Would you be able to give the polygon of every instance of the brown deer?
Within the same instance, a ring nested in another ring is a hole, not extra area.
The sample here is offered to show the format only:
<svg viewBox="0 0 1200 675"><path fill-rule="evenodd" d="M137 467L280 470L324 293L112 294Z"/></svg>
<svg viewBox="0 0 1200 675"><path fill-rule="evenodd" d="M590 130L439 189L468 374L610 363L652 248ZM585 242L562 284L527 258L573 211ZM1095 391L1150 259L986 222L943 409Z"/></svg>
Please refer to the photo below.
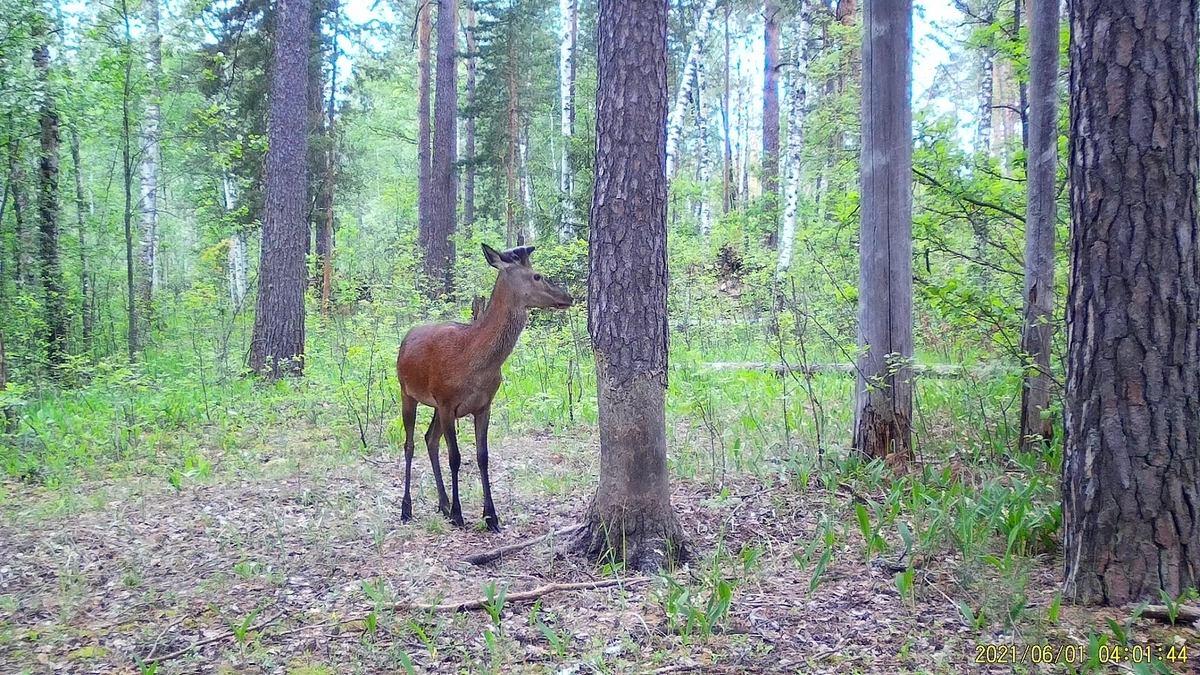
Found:
<svg viewBox="0 0 1200 675"><path fill-rule="evenodd" d="M483 492L485 525L493 532L500 530L489 483L487 437L492 402L501 382L501 367L513 349L527 321L529 308L568 308L573 302L569 295L532 268L529 257L535 247L527 245L499 253L485 244L482 248L487 262L499 271L487 308L470 324L455 322L419 326L408 331L399 348L397 373L402 393L402 415L405 434L405 485L401 518L406 523L412 516L410 488L416 414L418 403L434 408L433 418L425 438L439 497L439 509L455 526L464 526L459 498L458 479L461 458L456 435L456 419L473 415L477 458ZM447 498L439 461L439 440L445 436L452 478L452 499Z"/></svg>

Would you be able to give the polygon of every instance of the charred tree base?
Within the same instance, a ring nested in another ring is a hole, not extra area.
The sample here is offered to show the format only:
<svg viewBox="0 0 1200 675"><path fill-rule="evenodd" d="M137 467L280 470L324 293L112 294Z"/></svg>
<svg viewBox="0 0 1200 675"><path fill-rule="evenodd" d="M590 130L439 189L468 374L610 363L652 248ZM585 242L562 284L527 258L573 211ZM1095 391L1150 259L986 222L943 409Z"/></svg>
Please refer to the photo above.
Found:
<svg viewBox="0 0 1200 675"><path fill-rule="evenodd" d="M906 416L896 412L878 410L868 406L861 414L855 425L853 447L866 459L883 459L891 465L907 463L913 459L911 427L911 420Z"/></svg>
<svg viewBox="0 0 1200 675"><path fill-rule="evenodd" d="M690 552L677 518L669 504L664 507L656 500L630 500L602 505L594 499L589 507L575 549L599 564L623 563L627 571L653 573L690 559Z"/></svg>

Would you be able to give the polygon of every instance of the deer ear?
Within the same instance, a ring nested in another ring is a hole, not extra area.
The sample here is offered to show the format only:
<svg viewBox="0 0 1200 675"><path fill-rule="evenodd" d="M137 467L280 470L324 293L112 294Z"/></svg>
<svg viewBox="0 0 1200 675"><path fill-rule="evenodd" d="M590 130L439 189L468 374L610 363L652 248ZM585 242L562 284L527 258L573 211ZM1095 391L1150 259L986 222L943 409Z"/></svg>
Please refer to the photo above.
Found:
<svg viewBox="0 0 1200 675"><path fill-rule="evenodd" d="M485 258L489 265L497 269L501 269L508 264L510 264L508 260L506 260L504 254L496 251L486 244L482 244L482 248Z"/></svg>

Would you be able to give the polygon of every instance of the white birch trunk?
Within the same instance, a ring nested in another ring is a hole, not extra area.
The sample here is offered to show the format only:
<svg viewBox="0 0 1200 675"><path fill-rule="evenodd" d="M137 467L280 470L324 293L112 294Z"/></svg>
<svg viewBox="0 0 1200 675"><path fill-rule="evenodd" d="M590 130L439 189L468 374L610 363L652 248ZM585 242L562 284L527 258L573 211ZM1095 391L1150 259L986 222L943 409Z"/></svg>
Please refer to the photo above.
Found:
<svg viewBox="0 0 1200 675"><path fill-rule="evenodd" d="M668 125L667 135L666 175L669 181L673 176L677 167L677 156L684 118L692 95L692 84L703 53L704 43L717 4L716 0L706 0L697 20L693 42L688 52L680 85L675 98Z"/></svg>
<svg viewBox="0 0 1200 675"><path fill-rule="evenodd" d="M560 206L561 214L559 237L561 241L566 242L575 238L575 220L573 196L573 173L570 160L570 150L574 129L574 111L575 53L577 38L577 0L560 0L560 61L559 65L560 87L560 119L561 133L560 170Z"/></svg>
<svg viewBox="0 0 1200 675"><path fill-rule="evenodd" d="M229 239L228 269L230 296L232 304L236 311L240 310L245 300L247 288L248 256L243 233L239 228L235 228ZM227 172L223 177L223 189L226 214L232 213L236 207L236 187L231 176Z"/></svg>
<svg viewBox="0 0 1200 675"><path fill-rule="evenodd" d="M796 38L791 50L791 59L794 65L789 72L785 85L787 92L788 113L787 130L787 146L784 159L786 176L784 208L777 267L777 273L781 278L790 267L795 236L801 174L801 164L803 144L803 121L806 105L807 67L807 45L810 28L810 19L807 7L802 0L798 16Z"/></svg>
<svg viewBox="0 0 1200 675"><path fill-rule="evenodd" d="M141 290L142 302L149 303L155 288L158 275L158 206L160 111L161 45L161 35L159 25L159 0L147 0L145 7L145 17L148 43L147 60L147 74L150 81L141 141L143 156L141 171L141 208L142 223L140 249L141 281L144 285Z"/></svg>
<svg viewBox="0 0 1200 675"><path fill-rule="evenodd" d="M700 232L703 238L707 239L711 232L711 210L708 197L709 187L711 179L711 158L709 154L708 135L708 121L704 107L704 68L702 63L695 69L695 87L697 138L697 155L699 166L699 174L700 188L698 214Z"/></svg>
<svg viewBox="0 0 1200 675"><path fill-rule="evenodd" d="M527 156L528 152L528 144L527 133L523 130L519 136L518 157L520 176L520 188L522 208L526 218L526 238L528 244L537 241L537 234L532 191L532 181L530 176Z"/></svg>

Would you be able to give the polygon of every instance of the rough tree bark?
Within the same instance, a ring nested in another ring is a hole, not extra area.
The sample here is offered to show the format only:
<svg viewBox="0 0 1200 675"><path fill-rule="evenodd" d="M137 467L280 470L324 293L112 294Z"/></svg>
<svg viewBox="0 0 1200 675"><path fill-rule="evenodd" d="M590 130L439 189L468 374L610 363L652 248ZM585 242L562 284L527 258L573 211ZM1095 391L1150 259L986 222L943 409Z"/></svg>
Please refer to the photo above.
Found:
<svg viewBox="0 0 1200 675"><path fill-rule="evenodd" d="M438 0L436 81L434 121L434 145L430 207L430 233L425 256L425 270L431 285L431 297L440 297L452 291L455 250L454 237L457 215L457 52L458 6L457 0Z"/></svg>
<svg viewBox="0 0 1200 675"><path fill-rule="evenodd" d="M576 74L575 55L578 31L577 0L560 0L560 60L559 64L560 104L560 141L562 145L560 155L560 217L559 240L565 242L575 238L576 219L574 211L574 177L571 162L570 150L574 133L575 107L575 78Z"/></svg>
<svg viewBox="0 0 1200 675"><path fill-rule="evenodd" d="M265 220L263 225L259 273L259 285L250 357L250 368L271 378L304 374L305 314L304 299L306 284L305 248L308 241L308 223L305 210L306 193L308 88L307 83L311 0L278 0L275 22L275 47L272 59Z"/></svg>
<svg viewBox="0 0 1200 675"><path fill-rule="evenodd" d="M1024 301L1025 305L1021 349L1031 365L1024 375L1020 423L1020 444L1023 451L1034 452L1040 444L1049 446L1053 433L1053 420L1049 417L1051 376L1050 372L1057 216L1056 188L1058 135L1059 11L1059 2L1033 2L1029 31L1031 105L1030 109L1029 150L1027 157Z"/></svg>
<svg viewBox="0 0 1200 675"><path fill-rule="evenodd" d="M152 320L152 301L158 274L159 222L160 115L162 55L158 0L146 0L144 7L147 45L146 62L148 86L140 143L142 155L141 174L141 221L139 231L138 280L138 308L143 319L143 325L148 326Z"/></svg>
<svg viewBox="0 0 1200 675"><path fill-rule="evenodd" d="M1200 584L1200 227L1197 217L1198 150L1197 145L1197 0L1073 0L1070 4L1070 134L1071 264L1067 308L1068 344L1063 480L1065 595L1078 602L1114 605L1159 598L1160 589L1173 598Z"/></svg>
<svg viewBox="0 0 1200 675"><path fill-rule="evenodd" d="M466 89L468 114L465 123L465 175L463 221L464 233L469 237L474 224L475 216L476 148L476 125L477 113L475 109L476 94L477 46L476 39L477 17L473 0L467 0L467 23L465 31L465 41L467 49Z"/></svg>
<svg viewBox="0 0 1200 675"><path fill-rule="evenodd" d="M581 545L593 559L623 560L629 570L653 570L685 554L682 531L670 504L664 410L667 381L667 292L665 134L668 93L666 79L667 0L630 4L617 0L600 0L598 19L598 63L596 177L591 213L588 302L589 324L597 371L601 463L599 486L587 512Z"/></svg>
<svg viewBox="0 0 1200 675"><path fill-rule="evenodd" d="M811 23L810 11L806 0L801 0L796 19L796 33L791 52L792 65L787 77L786 86L788 109L787 138L787 151L785 157L785 199L777 265L778 276L784 275L790 267L794 244L801 177L801 165L803 145L803 119L806 112L806 106L808 42Z"/></svg>
<svg viewBox="0 0 1200 675"><path fill-rule="evenodd" d="M703 56L704 42L712 22L712 17L717 3L716 0L705 0L697 20L692 42L685 61L684 69L671 112L667 133L666 149L667 157L666 169L668 180L674 177L677 166L678 149L685 115L692 100L696 71L700 64Z"/></svg>
<svg viewBox="0 0 1200 675"><path fill-rule="evenodd" d="M780 64L780 51L779 0L766 0L764 11L765 51L762 126L762 184L764 201L769 213L778 206L778 166L780 133L779 124L778 71ZM773 250L777 243L777 230L773 226L768 228L764 244Z"/></svg>
<svg viewBox="0 0 1200 675"><path fill-rule="evenodd" d="M911 86L912 0L868 0L864 3L862 111L859 336L859 371L856 387L856 409L853 447L866 457L905 461L911 458L912 387L910 361L913 350L912 325L912 161Z"/></svg>
<svg viewBox="0 0 1200 675"><path fill-rule="evenodd" d="M418 128L417 138L418 214L418 243L423 255L428 255L428 243L432 224L430 200L432 192L431 97L431 56L432 4L438 0L417 0L417 106Z"/></svg>

